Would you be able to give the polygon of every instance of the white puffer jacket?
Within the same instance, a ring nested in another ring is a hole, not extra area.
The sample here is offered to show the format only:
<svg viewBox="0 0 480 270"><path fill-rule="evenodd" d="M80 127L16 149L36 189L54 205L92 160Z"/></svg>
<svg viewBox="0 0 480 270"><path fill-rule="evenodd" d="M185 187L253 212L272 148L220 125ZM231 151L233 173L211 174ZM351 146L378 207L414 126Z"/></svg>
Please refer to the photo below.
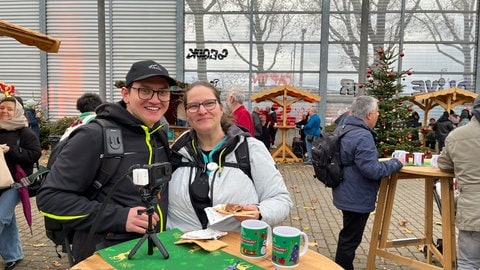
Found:
<svg viewBox="0 0 480 270"><path fill-rule="evenodd" d="M244 136L243 131L233 124L228 131L227 139L217 152L221 152L231 144L236 143L235 150L245 138L248 144L252 180L239 168L222 166L222 162L215 160L219 167L216 171L210 171L209 178L210 198L213 206L220 204L232 203L245 204L258 204L263 220L271 226L278 225L287 218L293 204L283 179L270 154L262 142L254 138ZM196 171L201 168L191 167L179 167L174 171L169 186L169 206L167 222L167 229L178 228L183 231L200 230L202 226L192 206L190 198L189 185L194 179ZM240 222L231 218L224 221L208 227L214 229L225 231L240 231ZM191 138L185 145L179 147L177 154L181 155L183 161L190 161L195 159L186 148L194 145ZM235 163L236 159L235 152L226 153L224 162ZM188 131L180 136L196 137ZM199 150L193 151L199 153Z"/></svg>

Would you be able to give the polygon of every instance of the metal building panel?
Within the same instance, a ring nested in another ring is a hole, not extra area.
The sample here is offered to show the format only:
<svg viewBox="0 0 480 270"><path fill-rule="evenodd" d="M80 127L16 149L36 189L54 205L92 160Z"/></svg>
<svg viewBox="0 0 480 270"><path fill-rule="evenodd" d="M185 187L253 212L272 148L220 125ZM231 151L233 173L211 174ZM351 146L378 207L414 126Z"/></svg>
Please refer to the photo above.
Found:
<svg viewBox="0 0 480 270"><path fill-rule="evenodd" d="M49 118L54 119L58 119L67 116L79 115L75 107L77 98L86 92L91 92L98 93L98 40L97 17L97 1L93 0L76 1L48 0L46 6L47 29L49 34L61 40L62 44L58 53L48 55L48 96Z"/></svg>
<svg viewBox="0 0 480 270"><path fill-rule="evenodd" d="M132 63L141 60L151 59L156 61L167 69L171 76L175 78L176 66L177 48L182 45L177 45L177 25L176 10L178 2L175 0L145 1L114 0L111 9L113 15L111 19L107 16L106 22L107 58L107 93L107 97L112 96L115 101L120 100L120 91L108 82L123 81ZM109 1L106 1L106 10L109 9ZM110 47L113 53L108 55ZM107 31L111 25L111 32Z"/></svg>
<svg viewBox="0 0 480 270"><path fill-rule="evenodd" d="M33 98L40 103L41 92L40 79L40 55L41 51L37 47L25 45L12 38L5 36L0 36L0 58L1 62L0 69L0 81L10 84L15 85L16 89L16 95L20 96L25 100ZM8 1L2 0L1 7L2 14L1 19L35 31L39 31L38 8L38 0L14 1Z"/></svg>

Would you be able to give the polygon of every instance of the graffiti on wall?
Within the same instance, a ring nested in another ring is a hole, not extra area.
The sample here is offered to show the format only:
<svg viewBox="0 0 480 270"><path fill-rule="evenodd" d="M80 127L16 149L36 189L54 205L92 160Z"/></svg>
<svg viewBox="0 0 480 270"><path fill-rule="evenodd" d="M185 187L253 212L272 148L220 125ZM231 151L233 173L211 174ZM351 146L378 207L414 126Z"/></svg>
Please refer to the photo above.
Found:
<svg viewBox="0 0 480 270"><path fill-rule="evenodd" d="M340 83L341 85L340 91L340 95L356 95L357 85L358 84L353 81L355 80L349 79L341 79Z"/></svg>
<svg viewBox="0 0 480 270"><path fill-rule="evenodd" d="M450 80L448 81L443 78L439 78L438 80L414 80L410 82L412 86L413 94L434 92L445 89L457 87L462 89L471 91L473 90L471 82L467 80L463 80L458 82L455 80ZM340 95L356 95L358 86L354 80L350 79L341 79L340 84Z"/></svg>
<svg viewBox="0 0 480 270"><path fill-rule="evenodd" d="M293 85L294 81L294 75L291 73L263 73L259 74L257 73L252 75L252 82L254 83L258 83L264 85L268 83L270 83L276 85Z"/></svg>
<svg viewBox="0 0 480 270"><path fill-rule="evenodd" d="M441 79L430 81L432 80L414 80L411 82L413 90L419 93L425 93L434 92L448 88L452 88L454 87L461 88L465 90L472 90L472 85L470 81L466 80L458 82L458 84L456 80L451 80L447 82L444 78L439 78Z"/></svg>
<svg viewBox="0 0 480 270"><path fill-rule="evenodd" d="M191 48L190 47L189 52L186 56L187 59L193 58L194 59L196 58L206 60L221 60L225 59L228 55L228 50L226 49L221 50L221 52L215 49L196 49Z"/></svg>

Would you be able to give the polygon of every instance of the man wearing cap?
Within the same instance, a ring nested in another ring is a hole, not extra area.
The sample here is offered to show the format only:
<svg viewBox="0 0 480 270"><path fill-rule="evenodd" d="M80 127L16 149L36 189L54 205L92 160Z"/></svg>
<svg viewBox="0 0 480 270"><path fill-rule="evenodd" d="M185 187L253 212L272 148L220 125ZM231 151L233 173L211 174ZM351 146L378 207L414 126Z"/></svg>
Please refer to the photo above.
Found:
<svg viewBox="0 0 480 270"><path fill-rule="evenodd" d="M445 171L454 172L458 183L459 194L456 205L456 226L459 230L458 237L458 255L457 261L459 270L466 269L480 269L480 263L480 168L478 165L478 151L480 148L480 95L475 99L472 113L474 115L469 123L450 132L445 141L445 145L438 159L438 165L440 169Z"/></svg>
<svg viewBox="0 0 480 270"><path fill-rule="evenodd" d="M97 119L106 119L121 130L123 153L118 169L98 191L92 188L100 169L104 152L104 137L102 127L94 121L77 129L72 133L53 166L37 196L37 204L43 215L63 221L65 225L75 231L72 250L76 263L93 254L95 250L142 236L148 228L148 215L144 211L145 205L138 189L127 175L131 175L131 167L169 161L170 154L167 137L161 120L168 108L170 97L170 88L176 85L176 81L170 77L168 71L161 65L151 60L134 62L126 76L126 86L121 89L122 100L117 103L105 103L96 108ZM167 206L167 187L162 187L153 201L155 210L152 220L156 232L165 230ZM95 225L96 233L92 244L88 241L89 229ZM115 185L115 190L106 204L102 204ZM106 208L98 215L102 207ZM100 219L94 223L95 217Z"/></svg>

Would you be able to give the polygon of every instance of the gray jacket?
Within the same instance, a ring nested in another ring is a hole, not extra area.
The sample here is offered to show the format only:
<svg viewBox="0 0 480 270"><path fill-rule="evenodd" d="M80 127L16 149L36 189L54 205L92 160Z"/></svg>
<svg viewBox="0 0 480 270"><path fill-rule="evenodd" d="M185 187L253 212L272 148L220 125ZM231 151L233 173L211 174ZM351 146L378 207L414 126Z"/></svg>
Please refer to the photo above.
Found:
<svg viewBox="0 0 480 270"><path fill-rule="evenodd" d="M478 166L478 149L480 149L480 124L476 117L472 117L470 123L454 130L446 137L445 145L438 160L439 168L446 171L454 172L458 182L459 196L457 200L456 225L460 230L473 231L480 232L480 166Z"/></svg>

